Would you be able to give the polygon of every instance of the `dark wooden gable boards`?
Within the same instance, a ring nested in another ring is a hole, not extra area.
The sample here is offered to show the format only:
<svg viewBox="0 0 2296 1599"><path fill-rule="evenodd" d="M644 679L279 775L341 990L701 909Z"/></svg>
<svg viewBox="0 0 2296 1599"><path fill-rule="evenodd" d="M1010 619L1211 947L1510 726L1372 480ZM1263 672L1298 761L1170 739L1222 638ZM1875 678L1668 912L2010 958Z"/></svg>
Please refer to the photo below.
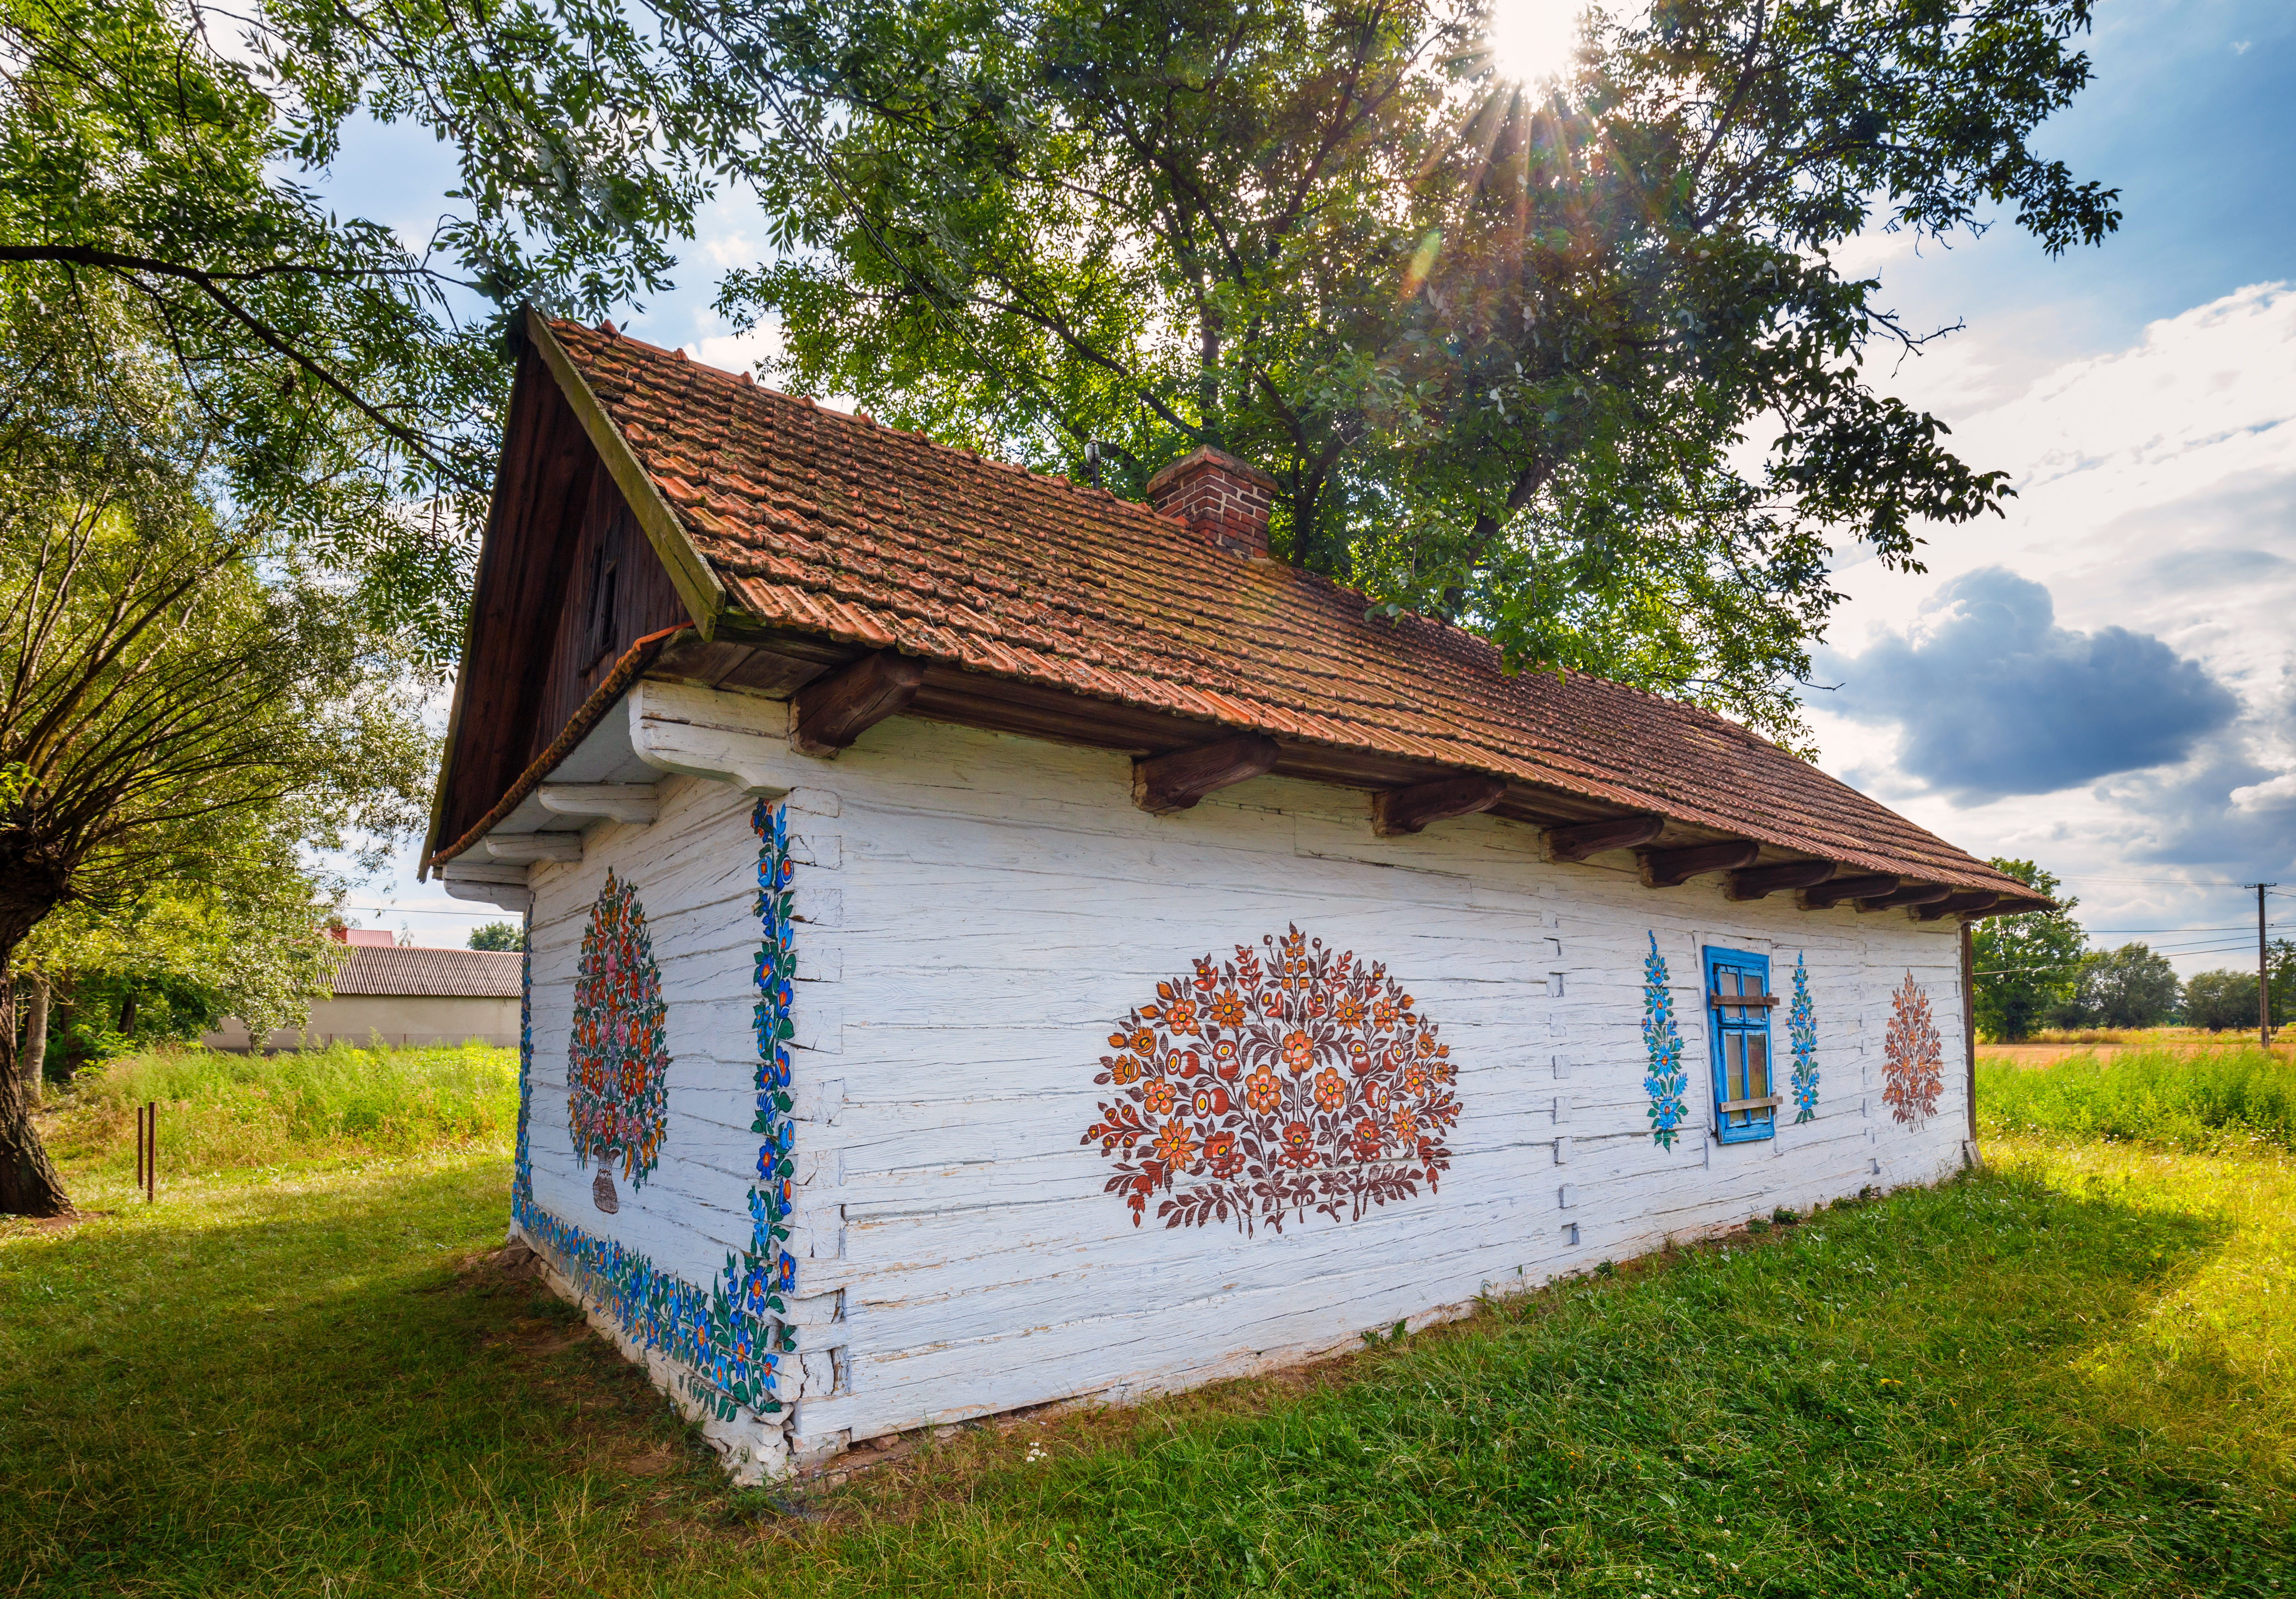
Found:
<svg viewBox="0 0 2296 1599"><path fill-rule="evenodd" d="M489 521L480 560L428 854L463 838L552 742L624 652L646 635L693 621L677 590L540 351L530 340L520 357Z"/></svg>

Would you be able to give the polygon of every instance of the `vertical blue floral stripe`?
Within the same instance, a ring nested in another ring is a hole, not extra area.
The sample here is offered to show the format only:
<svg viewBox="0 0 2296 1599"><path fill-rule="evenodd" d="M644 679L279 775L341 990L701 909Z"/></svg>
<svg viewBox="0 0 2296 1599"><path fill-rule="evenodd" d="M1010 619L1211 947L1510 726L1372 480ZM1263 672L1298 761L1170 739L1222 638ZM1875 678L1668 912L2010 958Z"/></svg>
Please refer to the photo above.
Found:
<svg viewBox="0 0 2296 1599"><path fill-rule="evenodd" d="M721 1279L704 1289L659 1269L641 1252L586 1231L543 1209L532 1196L528 1133L532 1062L530 954L523 966L520 1116L512 1213L529 1238L547 1250L584 1295L612 1316L627 1338L689 1368L686 1387L721 1419L731 1421L741 1408L768 1415L783 1408L777 1392L783 1362L795 1350L795 1332L783 1319L795 1283L795 1260L788 1247L793 1173L790 1008L795 964L791 864L783 807L761 800L751 817L760 841L757 909L762 933L755 975L759 993L754 1013L758 1050L754 1128L761 1140L755 1179L747 1198L753 1227L748 1248L728 1255Z"/></svg>
<svg viewBox="0 0 2296 1599"><path fill-rule="evenodd" d="M1654 1143L1661 1148L1673 1148L1686 1113L1687 1077L1683 1065L1683 1047L1673 1013L1667 965L1657 947L1653 931L1645 961L1644 1037L1649 1066L1644 1086L1650 1100L1648 1114Z"/></svg>
<svg viewBox="0 0 2296 1599"><path fill-rule="evenodd" d="M1813 1005L1803 956L1798 955L1789 1024L1793 1065L1791 1078L1792 1095L1797 1107L1796 1125L1813 1119L1818 1098L1819 1073L1816 1063L1816 1045Z"/></svg>

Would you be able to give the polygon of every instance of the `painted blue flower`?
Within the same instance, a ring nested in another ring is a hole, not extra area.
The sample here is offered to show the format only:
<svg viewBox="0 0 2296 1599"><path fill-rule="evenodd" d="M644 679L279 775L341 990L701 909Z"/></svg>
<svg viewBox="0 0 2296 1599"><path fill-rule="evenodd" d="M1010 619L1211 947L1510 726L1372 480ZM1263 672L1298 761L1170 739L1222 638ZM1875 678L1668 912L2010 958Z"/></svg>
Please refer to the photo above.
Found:
<svg viewBox="0 0 2296 1599"><path fill-rule="evenodd" d="M1649 1068L1644 1084L1650 1101L1647 1113L1655 1144L1669 1150L1674 1146L1686 1115L1687 1077L1683 1066L1683 1046L1674 1018L1667 964L1658 949L1653 931L1645 961L1644 1013L1643 1032Z"/></svg>

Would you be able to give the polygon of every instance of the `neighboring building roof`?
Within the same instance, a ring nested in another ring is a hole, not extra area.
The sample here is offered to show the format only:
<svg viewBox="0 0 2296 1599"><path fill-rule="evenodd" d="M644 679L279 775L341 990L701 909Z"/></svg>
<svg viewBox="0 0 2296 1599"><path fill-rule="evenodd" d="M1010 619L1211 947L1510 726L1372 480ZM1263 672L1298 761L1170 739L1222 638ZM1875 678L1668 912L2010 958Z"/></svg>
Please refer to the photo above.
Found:
<svg viewBox="0 0 2296 1599"><path fill-rule="evenodd" d="M616 333L557 321L547 324L578 374L744 625L908 653L977 673L1330 750L1495 775L1516 783L1835 861L1844 867L2001 893L2021 908L2038 902L2031 890L1742 726L1702 710L1579 673L1505 672L1498 651L1480 636L1426 619L1369 619L1364 595L1281 562L1226 553L1147 507L818 406Z"/></svg>
<svg viewBox="0 0 2296 1599"><path fill-rule="evenodd" d="M336 941L357 947L387 947L395 946L397 939L392 932L385 929L335 928L331 934Z"/></svg>
<svg viewBox="0 0 2296 1599"><path fill-rule="evenodd" d="M447 948L388 947L352 945L332 986L335 996L517 998L521 994L522 956L520 953Z"/></svg>

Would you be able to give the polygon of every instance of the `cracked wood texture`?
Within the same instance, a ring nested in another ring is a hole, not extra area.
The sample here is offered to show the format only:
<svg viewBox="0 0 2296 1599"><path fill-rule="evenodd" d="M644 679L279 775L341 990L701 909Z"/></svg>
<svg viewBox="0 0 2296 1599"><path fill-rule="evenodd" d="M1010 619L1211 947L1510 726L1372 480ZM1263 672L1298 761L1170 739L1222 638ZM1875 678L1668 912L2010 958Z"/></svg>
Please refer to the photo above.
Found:
<svg viewBox="0 0 2296 1599"><path fill-rule="evenodd" d="M858 660L832 675L816 680L799 691L792 700L791 742L805 754L832 758L879 722L906 709L915 697L926 668L922 661L891 651L882 651Z"/></svg>

